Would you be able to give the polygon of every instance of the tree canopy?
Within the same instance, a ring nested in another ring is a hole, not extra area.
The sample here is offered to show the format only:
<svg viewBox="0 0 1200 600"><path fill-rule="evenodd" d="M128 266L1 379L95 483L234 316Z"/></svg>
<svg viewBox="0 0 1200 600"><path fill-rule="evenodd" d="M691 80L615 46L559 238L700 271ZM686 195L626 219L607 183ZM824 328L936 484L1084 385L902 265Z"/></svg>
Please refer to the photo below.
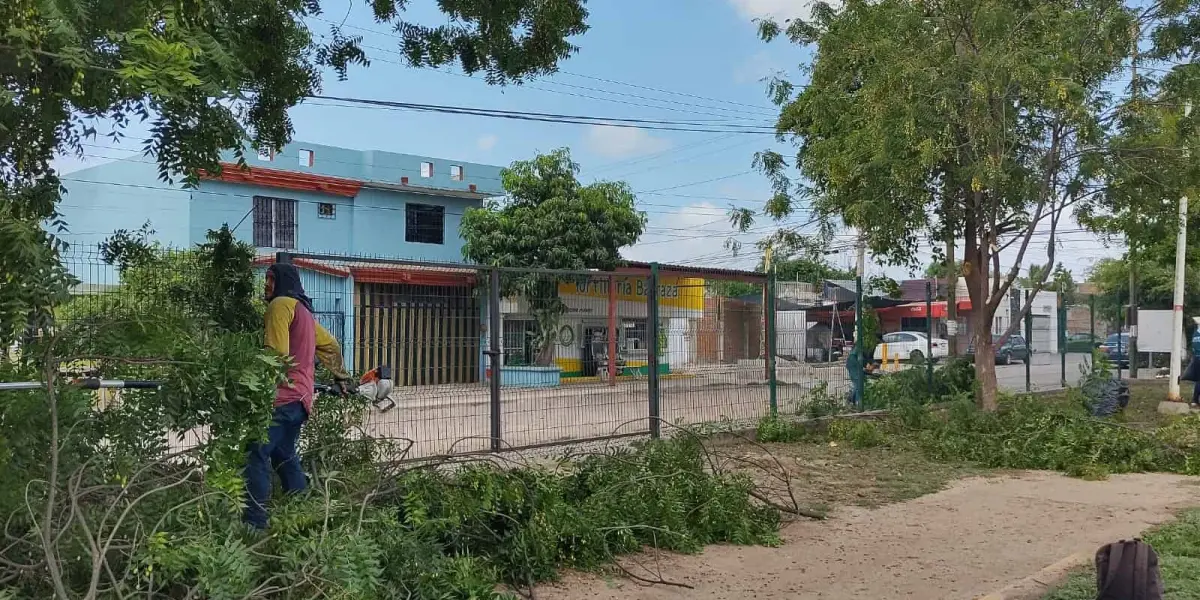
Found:
<svg viewBox="0 0 1200 600"><path fill-rule="evenodd" d="M161 178L194 181L199 170L218 171L220 151L233 148L240 160L244 146L276 150L290 140L293 129L287 110L320 90L322 68L344 78L351 66L370 63L358 37L344 35L338 24L325 36L310 29L309 23L323 13L321 0L194 1L190 2L75 0L48 3L36 0L13 0L0 3L0 216L0 282L0 345L9 340L61 298L71 279L57 263L58 244L54 235L66 228L55 209L62 187L51 160L57 155L84 155L101 122L111 126L116 139L134 122L148 122L150 133L142 146L158 162ZM436 2L446 21L431 27L404 19L410 0L380 0L369 3L376 21L393 27L411 67L437 67L456 63L467 73L483 72L490 83L518 82L529 76L548 73L577 49L568 38L586 32L584 0L463 0Z"/></svg>
<svg viewBox="0 0 1200 600"><path fill-rule="evenodd" d="M459 228L464 239L463 254L466 259L485 265L499 267L571 270L612 270L621 263L620 248L636 243L645 228L646 215L636 209L634 194L626 183L605 181L583 186L576 178L580 166L572 160L568 149L562 148L526 161L517 161L502 172L501 180L507 196L479 208L467 209ZM552 359L559 321L566 308L558 294L558 283L570 278L552 273L510 271L505 273L501 280L502 294L524 297L538 323L539 365L548 365Z"/></svg>
<svg viewBox="0 0 1200 600"><path fill-rule="evenodd" d="M1074 304L1077 286L1070 271L1060 262L1051 269L1049 264L1030 264L1027 271L1027 275L1018 279L1020 286L1027 289L1042 289L1056 293L1062 293L1065 304Z"/></svg>
<svg viewBox="0 0 1200 600"><path fill-rule="evenodd" d="M778 220L791 214L804 199L819 218L857 228L877 260L910 266L923 242L952 236L964 240L963 262L978 331L989 331L995 311L1010 289L1035 238L1044 243L1051 263L1057 246L1056 229L1066 209L1096 193L1081 168L1081 154L1104 141L1103 111L1113 102L1105 84L1119 71L1129 46L1133 16L1119 0L1013 2L1009 0L951 0L936 3L901 0L848 0L840 11L818 3L811 21L793 20L785 30L772 21L762 22L760 32L767 41L785 33L794 43L816 46L808 84L801 89L781 79L771 84L781 110L776 129L799 146L793 162L772 151L758 153L754 164L770 177L775 193L762 212ZM988 361L978 361L981 406L995 407L995 370ZM1015 249L1015 265L1001 267L1000 252ZM748 227L754 216L745 214L736 224ZM990 346L992 339L985 334L976 347ZM795 163L800 179L787 169Z"/></svg>

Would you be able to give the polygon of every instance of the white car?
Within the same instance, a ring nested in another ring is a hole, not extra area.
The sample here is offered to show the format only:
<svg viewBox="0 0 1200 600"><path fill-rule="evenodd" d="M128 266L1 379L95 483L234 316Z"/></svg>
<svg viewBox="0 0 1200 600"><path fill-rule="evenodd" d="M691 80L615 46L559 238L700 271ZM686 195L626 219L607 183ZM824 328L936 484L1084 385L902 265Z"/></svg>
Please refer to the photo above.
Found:
<svg viewBox="0 0 1200 600"><path fill-rule="evenodd" d="M933 338L931 342L924 332L896 332L883 335L880 342L875 348L874 359L877 363L886 360L909 360L914 362L923 361L930 350L930 342L933 361L937 360L948 356L948 343L945 339ZM885 345L887 350L887 357L883 355Z"/></svg>

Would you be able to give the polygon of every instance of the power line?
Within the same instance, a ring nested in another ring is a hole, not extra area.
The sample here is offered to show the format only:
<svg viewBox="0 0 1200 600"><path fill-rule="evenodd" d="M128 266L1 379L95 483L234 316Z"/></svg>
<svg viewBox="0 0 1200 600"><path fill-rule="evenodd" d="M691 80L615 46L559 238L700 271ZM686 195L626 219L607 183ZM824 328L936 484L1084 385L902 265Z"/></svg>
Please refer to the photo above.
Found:
<svg viewBox="0 0 1200 600"><path fill-rule="evenodd" d="M741 109L749 108L772 118L778 117L775 109L765 105L756 105L641 85L617 80L566 71L557 71L570 76L638 89L732 106ZM664 102L672 102L678 105L691 106L713 110L734 110L720 107L677 102L665 99L642 96L570 84L544 79L538 83L548 83L648 100ZM350 24L340 23L321 17L315 16L311 18L329 23L339 28L348 28L400 40L401 37L389 32ZM394 54L403 57L403 53L397 51L363 44L363 47ZM441 72L454 75L460 74L437 70ZM559 92L556 90L541 90L551 92ZM614 101L610 99L597 98L595 99Z"/></svg>
<svg viewBox="0 0 1200 600"><path fill-rule="evenodd" d="M561 73L572 76L640 89L684 97L717 102L754 109L766 112L775 116L774 109L764 105L755 105L733 101L707 97L688 93L675 91L636 84L571 72L563 70Z"/></svg>
<svg viewBox="0 0 1200 600"><path fill-rule="evenodd" d="M348 97L313 95L308 98L373 108L462 115L565 124L588 125L668 131L765 135L775 135L776 131L757 126L734 124L708 124L695 122L629 118L512 111L445 105L437 105Z"/></svg>
<svg viewBox="0 0 1200 600"><path fill-rule="evenodd" d="M634 192L649 194L699 185L734 178L754 172L753 170L747 170L741 172L700 181L687 183L651 190Z"/></svg>

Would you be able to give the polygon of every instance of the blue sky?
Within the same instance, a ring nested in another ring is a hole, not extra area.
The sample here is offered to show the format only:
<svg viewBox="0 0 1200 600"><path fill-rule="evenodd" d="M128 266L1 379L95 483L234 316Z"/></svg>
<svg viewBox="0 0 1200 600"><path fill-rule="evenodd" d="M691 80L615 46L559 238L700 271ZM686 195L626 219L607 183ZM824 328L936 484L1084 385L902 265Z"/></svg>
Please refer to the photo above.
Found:
<svg viewBox="0 0 1200 600"><path fill-rule="evenodd" d="M811 58L807 50L783 42L764 44L757 38L752 17L770 14L784 18L808 11L804 0L608 0L588 2L590 31L576 40L581 51L560 65L561 73L521 86L496 87L448 68L440 71L405 67L397 51L399 41L386 26L375 23L363 2L332 0L321 18L310 20L314 33L328 35L331 21L345 21L346 33L360 34L373 63L368 69L352 69L348 82L326 75L324 95L608 117L730 122L770 126L776 113L767 99L764 79L776 72L799 80L798 66ZM501 165L566 145L582 167L582 179L620 179L629 182L651 222L641 242L624 253L628 258L735 268L752 267L759 259L751 243L774 229L765 222L739 238L746 246L737 257L722 247L731 232L725 213L731 204L759 208L770 192L764 177L750 169L753 152L772 147L788 155L793 151L766 135L738 135L570 125L337 106L313 100L292 110L296 140L362 149L374 149ZM412 2L407 18L430 24L441 21L433 2ZM1062 249L1069 267L1081 275L1097 254L1077 251L1077 245ZM96 150L82 164L119 158L127 154L116 150ZM830 257L838 264L850 264L850 252ZM62 162L65 171L84 166L73 159ZM876 267L898 278L907 272ZM800 212L791 221L801 224L808 216Z"/></svg>

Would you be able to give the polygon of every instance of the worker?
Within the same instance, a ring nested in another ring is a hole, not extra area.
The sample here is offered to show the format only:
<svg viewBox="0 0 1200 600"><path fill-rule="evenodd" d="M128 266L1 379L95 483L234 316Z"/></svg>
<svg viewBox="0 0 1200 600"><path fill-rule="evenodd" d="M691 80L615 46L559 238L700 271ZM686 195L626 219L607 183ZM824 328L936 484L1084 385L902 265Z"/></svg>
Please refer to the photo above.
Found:
<svg viewBox="0 0 1200 600"><path fill-rule="evenodd" d="M271 472L273 468L279 474L284 492L291 493L303 491L308 485L297 454L297 447L302 427L313 412L315 366L317 359L334 375L336 388L343 395L348 394L352 386L349 375L343 368L341 350L335 338L317 322L313 314L312 301L304 293L298 270L291 264L275 263L267 271L264 293L268 304L265 317L265 345L289 360L288 381L278 385L275 396L273 418L265 440L249 444L245 473L247 496L244 519L247 524L258 530L265 529L267 524L266 506L272 489Z"/></svg>
<svg viewBox="0 0 1200 600"><path fill-rule="evenodd" d="M1191 358L1188 366L1180 380L1192 381L1194 386L1192 396L1190 403L1191 409L1200 408L1200 325L1195 330L1191 339Z"/></svg>

